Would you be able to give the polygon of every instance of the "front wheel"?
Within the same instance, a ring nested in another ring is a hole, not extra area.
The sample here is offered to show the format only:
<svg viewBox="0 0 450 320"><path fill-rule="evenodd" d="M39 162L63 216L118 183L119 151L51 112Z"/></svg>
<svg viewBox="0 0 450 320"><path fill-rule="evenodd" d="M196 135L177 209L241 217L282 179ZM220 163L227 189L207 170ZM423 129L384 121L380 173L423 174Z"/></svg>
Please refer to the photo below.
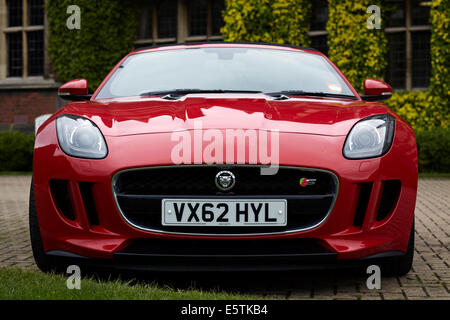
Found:
<svg viewBox="0 0 450 320"><path fill-rule="evenodd" d="M392 276L403 276L407 274L411 270L413 262L415 242L415 224L413 219L413 222L410 233L410 236L407 249L406 254L387 263L382 271L385 275Z"/></svg>
<svg viewBox="0 0 450 320"><path fill-rule="evenodd" d="M37 215L33 183L32 179L30 190L29 207L29 223L31 243L32 250L33 254L36 264L41 271L46 272L54 271L57 267L52 259L46 255L43 247L39 224Z"/></svg>

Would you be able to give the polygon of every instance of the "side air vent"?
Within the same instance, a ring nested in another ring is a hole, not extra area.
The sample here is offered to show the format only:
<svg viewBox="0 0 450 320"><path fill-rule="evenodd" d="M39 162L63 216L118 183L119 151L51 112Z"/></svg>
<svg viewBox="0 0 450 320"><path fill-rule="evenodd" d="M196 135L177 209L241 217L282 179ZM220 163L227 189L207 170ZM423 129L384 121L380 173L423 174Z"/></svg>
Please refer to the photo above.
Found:
<svg viewBox="0 0 450 320"><path fill-rule="evenodd" d="M63 214L67 219L71 220L75 220L75 216L72 204L69 193L68 184L68 180L52 179L50 182L50 187L53 199L61 214Z"/></svg>
<svg viewBox="0 0 450 320"><path fill-rule="evenodd" d="M92 183L86 182L79 182L79 186L84 205L85 209L89 222L91 226L95 225L99 225L99 221L97 211L95 206L95 202L93 197L92 188Z"/></svg>
<svg viewBox="0 0 450 320"><path fill-rule="evenodd" d="M363 224L367 209L372 190L373 184L372 182L368 182L366 183L361 183L360 185L360 189L358 201L354 219L354 226L361 227Z"/></svg>
<svg viewBox="0 0 450 320"><path fill-rule="evenodd" d="M378 221L382 220L389 216L392 212L397 203L400 193L401 188L401 184L400 180L388 180L383 182L383 185L381 198L376 219Z"/></svg>

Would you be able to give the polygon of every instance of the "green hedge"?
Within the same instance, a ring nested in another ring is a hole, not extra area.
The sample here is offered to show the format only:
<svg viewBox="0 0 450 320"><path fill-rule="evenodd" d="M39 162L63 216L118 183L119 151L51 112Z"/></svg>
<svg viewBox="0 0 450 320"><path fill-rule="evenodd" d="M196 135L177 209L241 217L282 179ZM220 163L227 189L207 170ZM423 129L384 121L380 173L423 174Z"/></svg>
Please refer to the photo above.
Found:
<svg viewBox="0 0 450 320"><path fill-rule="evenodd" d="M48 0L46 8L49 24L49 52L52 64L52 68L56 75L57 80L64 82L77 78L87 78L91 92L95 90L103 79L116 63L133 48L133 44L136 38L138 27L138 1L128 0L104 0L100 1L84 0ZM81 10L81 29L68 30L66 23L68 18L67 9L69 5L78 5Z"/></svg>
<svg viewBox="0 0 450 320"><path fill-rule="evenodd" d="M34 134L26 134L19 131L4 131L0 133L0 171L32 171L32 167L34 143L35 138Z"/></svg>
<svg viewBox="0 0 450 320"><path fill-rule="evenodd" d="M433 172L450 173L450 129L440 128L436 128L432 130L420 130L416 132L416 136L418 148L419 168L419 172Z"/></svg>
<svg viewBox="0 0 450 320"><path fill-rule="evenodd" d="M433 172L450 173L450 128L436 128L432 130L418 130L416 134L419 156L419 172ZM32 171L32 157L34 145L34 134L27 134L17 131L5 131L0 133L0 171Z"/></svg>
<svg viewBox="0 0 450 320"><path fill-rule="evenodd" d="M311 3L307 0L226 0L225 7L223 14L224 21L224 25L221 30L225 41L265 42L282 44L286 43L291 45L306 46L310 46L310 39L307 34L308 30L311 11Z"/></svg>

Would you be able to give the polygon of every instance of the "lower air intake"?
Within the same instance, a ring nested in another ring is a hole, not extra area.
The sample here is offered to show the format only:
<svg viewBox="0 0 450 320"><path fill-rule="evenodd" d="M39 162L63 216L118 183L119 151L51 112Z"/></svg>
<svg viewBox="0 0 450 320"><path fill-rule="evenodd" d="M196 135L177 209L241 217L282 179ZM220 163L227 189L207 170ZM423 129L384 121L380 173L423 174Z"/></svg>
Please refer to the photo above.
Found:
<svg viewBox="0 0 450 320"><path fill-rule="evenodd" d="M74 211L70 197L68 186L68 181L59 179L51 179L50 182L50 187L53 199L60 213L64 215L67 219L71 220L75 220L75 216Z"/></svg>
<svg viewBox="0 0 450 320"><path fill-rule="evenodd" d="M401 188L401 184L400 180L388 180L383 182L383 189L380 202L379 208L377 214L376 221L380 221L386 218L391 214L395 207L397 203L400 193Z"/></svg>

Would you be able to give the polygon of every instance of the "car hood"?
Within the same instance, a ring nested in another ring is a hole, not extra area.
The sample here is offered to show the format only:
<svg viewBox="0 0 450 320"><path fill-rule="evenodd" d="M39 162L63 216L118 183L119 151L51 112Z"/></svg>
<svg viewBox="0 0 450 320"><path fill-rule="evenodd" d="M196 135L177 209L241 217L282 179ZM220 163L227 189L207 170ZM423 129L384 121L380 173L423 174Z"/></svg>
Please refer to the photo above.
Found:
<svg viewBox="0 0 450 320"><path fill-rule="evenodd" d="M116 136L157 133L196 129L251 129L276 130L286 132L338 136L347 134L356 121L371 115L390 112L388 108L381 103L342 99L318 98L294 98L286 100L277 100L262 94L189 94L178 100L167 100L159 98L139 97L102 100L70 103L59 111L57 115L65 113L80 115L90 119L97 125L105 136Z"/></svg>

